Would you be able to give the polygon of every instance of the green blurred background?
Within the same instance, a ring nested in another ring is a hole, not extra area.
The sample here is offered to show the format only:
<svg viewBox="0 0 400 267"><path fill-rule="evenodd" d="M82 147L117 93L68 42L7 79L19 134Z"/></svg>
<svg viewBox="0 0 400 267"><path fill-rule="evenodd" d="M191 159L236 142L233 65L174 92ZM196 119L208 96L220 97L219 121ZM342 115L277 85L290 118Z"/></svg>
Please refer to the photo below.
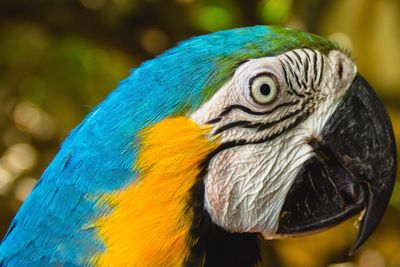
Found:
<svg viewBox="0 0 400 267"><path fill-rule="evenodd" d="M189 37L223 29L258 24L270 24L285 25L326 36L351 51L360 71L370 82L384 101L392 119L399 145L400 136L400 1L393 0L208 0L36 0L0 0L0 239L4 234L11 219L57 151L60 143L72 128L127 75L129 70L144 60L154 57L166 49ZM347 252L357 233L354 226L355 218L344 224L321 234L288 240L265 242L263 246L267 266L298 267L328 266L333 267L367 267L400 266L400 185L396 184L392 200L383 220L375 233L357 254L351 257L347 256Z"/></svg>

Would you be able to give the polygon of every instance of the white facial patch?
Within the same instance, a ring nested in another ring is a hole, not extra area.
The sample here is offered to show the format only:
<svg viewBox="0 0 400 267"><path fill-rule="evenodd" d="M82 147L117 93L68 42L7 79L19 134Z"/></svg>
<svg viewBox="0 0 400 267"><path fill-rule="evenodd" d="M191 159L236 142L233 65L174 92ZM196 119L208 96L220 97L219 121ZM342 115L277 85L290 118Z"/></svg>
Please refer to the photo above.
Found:
<svg viewBox="0 0 400 267"><path fill-rule="evenodd" d="M221 142L227 147L211 158L205 178L205 207L214 222L229 232L259 232L266 238L274 238L278 226L279 216L287 194L304 163L314 155L313 148L307 143L310 139L318 137L356 75L356 67L346 55L339 51L332 51L326 56L319 52L300 48L275 57L252 59L239 66L231 79L225 83L213 97L190 116L198 125L213 124L213 129L209 135L219 134ZM267 96L271 91L271 81L275 82L277 90L273 100ZM258 80L255 85L254 80L264 75L267 86ZM267 102L258 101L263 93ZM260 89L256 98L251 94Z"/></svg>

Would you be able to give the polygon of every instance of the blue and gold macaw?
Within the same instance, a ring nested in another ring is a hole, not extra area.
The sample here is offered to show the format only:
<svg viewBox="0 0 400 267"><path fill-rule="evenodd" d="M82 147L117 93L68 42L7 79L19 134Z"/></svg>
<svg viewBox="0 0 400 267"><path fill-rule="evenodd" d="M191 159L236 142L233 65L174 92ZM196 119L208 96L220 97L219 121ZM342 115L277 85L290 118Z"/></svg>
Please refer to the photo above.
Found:
<svg viewBox="0 0 400 267"><path fill-rule="evenodd" d="M0 248L0 266L254 266L260 261L259 238L272 239L324 230L364 210L359 235L351 251L357 249L370 235L380 220L388 203L394 183L396 157L392 127L383 106L368 84L359 74L349 55L327 39L287 28L257 26L224 31L193 38L134 69L124 81L73 130L13 220Z"/></svg>

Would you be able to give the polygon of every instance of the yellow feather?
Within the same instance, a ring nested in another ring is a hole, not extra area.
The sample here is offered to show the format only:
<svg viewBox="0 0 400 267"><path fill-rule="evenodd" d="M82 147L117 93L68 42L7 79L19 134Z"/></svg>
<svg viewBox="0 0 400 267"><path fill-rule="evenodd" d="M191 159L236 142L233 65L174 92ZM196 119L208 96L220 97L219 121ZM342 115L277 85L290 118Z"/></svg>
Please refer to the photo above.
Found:
<svg viewBox="0 0 400 267"><path fill-rule="evenodd" d="M178 117L164 120L141 131L139 135L140 141L139 153L134 168L139 170L139 176L136 181L121 191L109 196L107 201L115 208L110 214L98 220L95 224L106 247L105 252L94 257L91 262L98 266L181 266L187 258L191 247L196 241L190 238L190 230L193 214L189 204L190 196L190 191L197 179L200 171L199 165L211 151L216 150L217 142L209 140L206 136L210 128L200 128L196 123L185 117Z"/></svg>

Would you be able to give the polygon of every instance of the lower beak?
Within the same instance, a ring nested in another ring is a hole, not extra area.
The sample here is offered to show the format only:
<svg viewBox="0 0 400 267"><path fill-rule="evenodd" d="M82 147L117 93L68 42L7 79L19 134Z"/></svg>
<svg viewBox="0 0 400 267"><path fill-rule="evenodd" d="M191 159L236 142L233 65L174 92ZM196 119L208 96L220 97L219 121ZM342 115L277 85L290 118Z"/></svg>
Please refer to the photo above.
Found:
<svg viewBox="0 0 400 267"><path fill-rule="evenodd" d="M325 127L320 137L310 142L314 148L316 155L307 162L297 177L288 194L282 209L277 232L278 235L300 235L312 231L319 231L335 225L364 210L358 237L349 252L352 253L363 244L372 233L381 219L388 204L394 186L396 169L396 156L394 136L389 118L382 104L370 86L361 76L357 75L341 103Z"/></svg>

